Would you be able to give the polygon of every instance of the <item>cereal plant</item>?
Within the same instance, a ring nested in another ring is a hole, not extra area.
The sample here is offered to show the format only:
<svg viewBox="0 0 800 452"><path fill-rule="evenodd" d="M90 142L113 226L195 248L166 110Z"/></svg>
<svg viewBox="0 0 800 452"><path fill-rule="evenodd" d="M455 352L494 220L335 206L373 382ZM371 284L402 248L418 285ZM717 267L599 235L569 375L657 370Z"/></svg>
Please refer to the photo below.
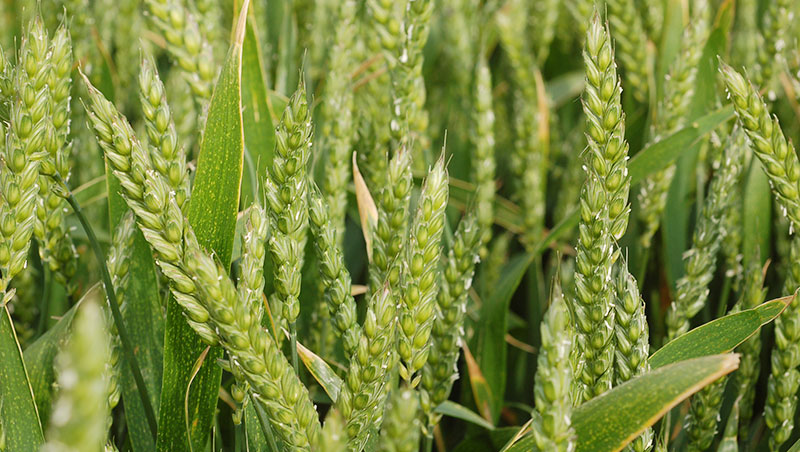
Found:
<svg viewBox="0 0 800 452"><path fill-rule="evenodd" d="M800 298L800 159L794 144L800 136L800 1L780 0L4 0L0 10L0 452L493 451L503 452L800 451Z"/></svg>

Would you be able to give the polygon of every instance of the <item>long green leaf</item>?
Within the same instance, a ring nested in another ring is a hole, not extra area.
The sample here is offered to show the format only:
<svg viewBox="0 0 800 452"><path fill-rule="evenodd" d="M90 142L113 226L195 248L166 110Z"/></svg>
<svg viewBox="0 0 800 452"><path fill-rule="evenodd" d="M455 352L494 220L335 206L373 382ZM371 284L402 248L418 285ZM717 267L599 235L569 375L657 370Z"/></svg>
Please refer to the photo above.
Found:
<svg viewBox="0 0 800 452"><path fill-rule="evenodd" d="M572 421L577 437L577 451L618 451L648 427L652 425L670 409L708 384L738 368L739 358L734 354L710 356L683 361L657 369L632 380L580 406L574 411Z"/></svg>
<svg viewBox="0 0 800 452"><path fill-rule="evenodd" d="M634 156L629 163L629 172L631 176L631 184L634 185L643 180L648 176L666 167L680 156L698 140L723 123L733 117L733 109L730 105L714 111L698 119L667 138L645 148Z"/></svg>
<svg viewBox="0 0 800 452"><path fill-rule="evenodd" d="M788 296L766 302L754 308L725 316L709 322L686 333L674 339L653 354L648 361L652 368L657 368L677 362L693 358L730 352L759 330L761 326L775 319L791 302L794 296Z"/></svg>
<svg viewBox="0 0 800 452"><path fill-rule="evenodd" d="M238 23L233 44L229 50L211 99L188 212L189 221L201 246L215 254L223 265L230 266L240 194L244 145L241 94L241 77L242 47L245 31L247 1L245 1ZM186 393L191 377L192 366L206 346L187 324L180 307L173 299L168 301L164 354L164 368L157 447L159 451L176 451L203 450L210 433L221 379L221 368L215 364L222 352L220 347L212 347L207 358L192 382L188 400L188 420L184 418ZM190 426L190 431L186 433L186 425Z"/></svg>
<svg viewBox="0 0 800 452"><path fill-rule="evenodd" d="M6 299L0 301L0 358L0 415L7 443L7 451L38 451L44 441L43 434L31 385L28 376L20 347L7 306L12 294L7 292Z"/></svg>
<svg viewBox="0 0 800 452"><path fill-rule="evenodd" d="M705 386L738 368L739 358L734 354L708 356L684 361L657 369L629 381L577 407L572 413L572 426L577 439L576 452L615 452L620 450L647 428L651 426L669 410ZM518 452L535 450L532 434L527 435L507 450L511 452Z"/></svg>
<svg viewBox="0 0 800 452"><path fill-rule="evenodd" d="M442 403L435 408L435 412L474 424L488 430L494 430L495 427L478 414L471 410L457 403L448 400Z"/></svg>
<svg viewBox="0 0 800 452"><path fill-rule="evenodd" d="M126 308L122 315L130 338L136 346L133 351L140 368L152 407L157 415L161 389L163 366L164 326L156 269L151 250L140 230L136 228L133 232L134 236L129 261L129 280L124 293ZM134 451L151 451L155 449L155 440L151 434L140 395L136 387L134 378L128 365L123 363L119 381L121 394L125 409L125 417L131 440L131 446ZM109 215L112 234L128 207L121 195L119 182L106 163Z"/></svg>
<svg viewBox="0 0 800 452"><path fill-rule="evenodd" d="M512 259L503 269L501 279L489 298L485 300L482 306L478 348L476 353L480 367L492 392L491 413L495 424L498 420L505 392L507 351L505 340L509 307L512 296L519 285L528 267L534 259L534 255L526 253Z"/></svg>
<svg viewBox="0 0 800 452"><path fill-rule="evenodd" d="M261 56L261 46L252 8L248 19L242 52L242 113L245 149L244 158L244 170L242 180L242 204L246 206L259 197L260 182L259 178L271 162L275 141L274 127L267 103L267 91Z"/></svg>

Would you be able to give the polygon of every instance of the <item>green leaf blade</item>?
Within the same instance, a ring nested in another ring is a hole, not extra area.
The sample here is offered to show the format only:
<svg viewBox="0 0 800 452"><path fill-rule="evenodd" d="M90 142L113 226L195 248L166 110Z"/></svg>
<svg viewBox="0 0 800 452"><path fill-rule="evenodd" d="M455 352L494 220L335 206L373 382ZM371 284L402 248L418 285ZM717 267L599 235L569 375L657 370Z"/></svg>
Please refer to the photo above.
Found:
<svg viewBox="0 0 800 452"><path fill-rule="evenodd" d="M259 197L260 179L271 162L275 144L275 136L273 124L267 101L267 91L261 56L261 45L251 10L251 16L247 23L242 52L242 113L245 151L244 156L244 169L241 188L242 204L246 206Z"/></svg>
<svg viewBox="0 0 800 452"><path fill-rule="evenodd" d="M435 408L435 412L474 424L488 430L494 430L495 427L478 414L471 410L455 402L449 400L442 403Z"/></svg>
<svg viewBox="0 0 800 452"><path fill-rule="evenodd" d="M729 352L746 340L758 331L760 327L776 318L790 303L793 297L788 296L766 302L754 308L725 316L702 325L674 339L653 354L649 359L650 366L655 369L663 366L688 359Z"/></svg>
<svg viewBox="0 0 800 452"><path fill-rule="evenodd" d="M572 425L577 437L577 451L609 452L620 450L648 427L652 425L670 409L708 384L738 368L739 358L734 354L710 356L683 361L657 369L627 382L581 405L573 412Z"/></svg>
<svg viewBox="0 0 800 452"><path fill-rule="evenodd" d="M2 400L2 409L0 413L7 442L7 450L14 451L38 451L44 441L43 433L34 399L33 391L29 380L22 354L5 300L0 311L0 373L0 400Z"/></svg>
<svg viewBox="0 0 800 452"><path fill-rule="evenodd" d="M480 341L478 345L477 358L492 394L491 413L495 423L499 417L505 392L506 380L507 349L505 339L507 330L509 306L511 299L527 270L533 261L535 255L526 253L511 260L503 270L501 278L496 289L492 292L492 296L485 300L481 312L481 322L479 334Z"/></svg>

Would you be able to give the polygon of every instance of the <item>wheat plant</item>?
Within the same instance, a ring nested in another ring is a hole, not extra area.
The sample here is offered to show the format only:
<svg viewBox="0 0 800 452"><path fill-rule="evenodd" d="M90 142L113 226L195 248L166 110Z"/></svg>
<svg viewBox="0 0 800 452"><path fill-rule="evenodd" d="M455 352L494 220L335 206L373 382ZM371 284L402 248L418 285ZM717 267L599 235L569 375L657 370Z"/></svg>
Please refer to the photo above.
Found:
<svg viewBox="0 0 800 452"><path fill-rule="evenodd" d="M800 446L797 405L800 375L800 162L794 144L800 137L800 7L788 0L689 1L635 0L291 0L5 0L0 9L0 452L75 451L165 452L412 451L593 452L796 451Z"/></svg>

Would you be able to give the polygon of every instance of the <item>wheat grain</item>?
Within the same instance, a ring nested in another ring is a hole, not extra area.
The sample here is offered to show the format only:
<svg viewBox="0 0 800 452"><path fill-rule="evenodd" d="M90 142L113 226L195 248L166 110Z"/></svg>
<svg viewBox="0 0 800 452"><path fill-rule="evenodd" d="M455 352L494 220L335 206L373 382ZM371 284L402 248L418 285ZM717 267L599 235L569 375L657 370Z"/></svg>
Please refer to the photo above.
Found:
<svg viewBox="0 0 800 452"><path fill-rule="evenodd" d="M129 210L120 220L114 231L112 245L109 249L106 261L106 265L111 277L111 281L120 311L124 315L128 305L126 297L130 277L129 270L133 246L135 226L135 217ZM106 311L106 320L111 338L110 345L109 365L107 381L109 394L108 399L109 407L113 409L118 403L121 391L118 382L121 373L122 363L120 354L121 343L115 323L114 325L110 305Z"/></svg>
<svg viewBox="0 0 800 452"><path fill-rule="evenodd" d="M556 27L558 21L560 1L556 0L546 0L548 1L534 2L530 11L530 15L532 26L533 35L532 40L534 44L534 52L538 66L543 66L550 53L551 45L555 35Z"/></svg>
<svg viewBox="0 0 800 452"><path fill-rule="evenodd" d="M391 65L392 93L392 115L390 126L394 147L402 146L409 150L412 161L418 168L425 164L424 152L430 148L427 136L428 120L427 110L425 110L426 92L422 74L423 50L429 34L429 23L432 12L432 0L408 0L400 31L401 37L396 53L392 55L393 61Z"/></svg>
<svg viewBox="0 0 800 452"><path fill-rule="evenodd" d="M646 39L647 35L633 0L608 0L606 4L608 11L608 19L616 44L615 53L625 71L625 80L634 97L638 102L647 103L649 94L649 82L652 71L652 64L648 56Z"/></svg>
<svg viewBox="0 0 800 452"><path fill-rule="evenodd" d="M190 192L188 171L186 167L186 155L184 150L179 144L170 108L167 102L165 90L151 58L142 57L138 79L139 97L145 121L149 145L148 150L154 167L164 179L168 181L179 207L185 212L187 211L186 201Z"/></svg>
<svg viewBox="0 0 800 452"><path fill-rule="evenodd" d="M755 70L753 80L757 86L768 86L775 73L775 68L785 64L785 50L786 52L789 26L791 2L787 0L775 0L768 4L764 19L763 45L757 48Z"/></svg>
<svg viewBox="0 0 800 452"><path fill-rule="evenodd" d="M344 256L337 239L337 232L329 216L329 208L314 185L309 189L309 217L322 283L324 287L324 297L331 320L343 342L345 357L349 362L355 352L361 335L361 329L357 321L357 313L355 301L351 293L352 289L350 275L344 264Z"/></svg>
<svg viewBox="0 0 800 452"><path fill-rule="evenodd" d="M211 47L206 37L201 33L196 19L181 0L145 0L151 19L164 37L167 43L167 49L185 75L193 93L201 103L205 103L211 97L214 80L216 76L216 68Z"/></svg>
<svg viewBox="0 0 800 452"><path fill-rule="evenodd" d="M644 24L649 38L654 42L659 42L661 37L664 20L664 3L659 0L654 1L650 0L637 0L637 9L642 17L644 17Z"/></svg>
<svg viewBox="0 0 800 452"><path fill-rule="evenodd" d="M418 381L414 374L426 364L430 350L430 334L433 324L437 293L439 289L439 264L441 252L441 239L445 221L444 214L448 199L448 177L444 162L444 152L429 172L423 185L413 223L411 227L403 275L404 284L399 316L399 338L398 351L404 365L400 367L400 375L415 387Z"/></svg>
<svg viewBox="0 0 800 452"><path fill-rule="evenodd" d="M392 392L386 405L386 416L382 426L379 452L414 452L419 450L419 446L421 427L418 415L420 408L418 392L408 387L402 387Z"/></svg>
<svg viewBox="0 0 800 452"><path fill-rule="evenodd" d="M626 162L628 146L624 138L624 113L621 107L621 88L617 77L613 51L607 30L601 25L599 16L594 14L587 33L584 60L587 82L583 97L583 107L587 120L586 180L581 193L579 235L577 248L575 281L576 298L573 306L577 328L577 342L575 350L576 401L591 399L611 388L613 381L614 343L612 339L615 322L611 302L611 270L617 256L612 243L621 237L627 227L629 179Z"/></svg>
<svg viewBox="0 0 800 452"><path fill-rule="evenodd" d="M569 311L557 279L553 286L549 307L541 324L541 346L537 359L537 368L534 387L535 407L532 425L534 438L539 450L547 450L563 452L570 452L575 450L576 443L575 434L571 427L571 417L572 405L571 392L573 375L570 360L573 344L572 324Z"/></svg>
<svg viewBox="0 0 800 452"><path fill-rule="evenodd" d="M324 425L322 429L320 443L322 452L347 452L347 436L345 430L344 420L339 410L333 409L326 416Z"/></svg>
<svg viewBox="0 0 800 452"><path fill-rule="evenodd" d="M374 431L382 424L385 400L388 392L388 383L392 368L397 364L397 356L395 351L396 315L397 296L391 292L388 284L381 289L374 290L369 301L360 339L354 355L350 362L339 397L336 402L336 407L342 414L345 420L348 439L348 450L363 450Z"/></svg>
<svg viewBox="0 0 800 452"><path fill-rule="evenodd" d="M70 159L71 144L68 140L70 129L70 102L72 59L71 42L68 30L62 24L51 39L47 60L49 75L48 83L50 100L48 116L48 124L44 146L47 151L47 157L43 159L40 167L39 188L39 198L37 202L37 220L35 233L40 243L40 256L54 274L55 278L70 291L74 290L71 281L77 269L77 260L78 256L66 223L66 202L56 191L56 187L52 185L50 177L57 174L66 182L70 175Z"/></svg>
<svg viewBox="0 0 800 452"><path fill-rule="evenodd" d="M0 207L0 232L2 236L0 243L0 292L5 294L11 279L25 267L31 237L33 233L40 162L48 155L44 147L48 124L47 117L49 105L47 51L47 39L41 19L37 17L29 25L28 32L19 50L18 63L13 73L16 94L11 102L9 131L2 143L2 165L0 169L0 186L4 201Z"/></svg>
<svg viewBox="0 0 800 452"><path fill-rule="evenodd" d="M265 211L258 203L254 203L246 210L244 220L244 229L241 239L241 248L242 252L237 283L237 289L239 301L244 304L254 318L255 324L261 324L264 312L263 304L265 279L263 274L266 249L268 219ZM247 396L250 387L245 378L238 367L232 365L231 369L234 374L236 381L231 387L231 394L236 402L243 406L250 400ZM234 422L238 424L241 420L244 410L238 408L234 413Z"/></svg>
<svg viewBox="0 0 800 452"><path fill-rule="evenodd" d="M492 105L492 84L491 75L485 57L481 54L478 58L478 63L475 69L475 76L473 101L474 105L473 126L473 135L472 174L476 186L475 193L475 208L478 226L481 230L481 254L485 256L487 252L486 247L491 239L494 220L495 177L496 173L494 129L494 113Z"/></svg>
<svg viewBox="0 0 800 452"><path fill-rule="evenodd" d="M353 110L354 106L354 99L349 72L355 64L354 53L350 45L354 39L357 31L356 25L357 3L352 0L347 0L341 3L336 35L336 42L331 52L330 72L327 81L326 90L327 94L322 113L323 123L322 137L327 137L328 158L325 182L323 186L330 211L332 225L337 233L337 243L342 243L345 227L345 213L347 206L347 189L350 172L348 165L352 151L353 136L355 131Z"/></svg>
<svg viewBox="0 0 800 452"><path fill-rule="evenodd" d="M441 417L432 411L440 404L449 398L453 384L458 377L457 364L461 346L465 335L465 319L469 296L481 245L482 231L478 225L475 211L471 211L461 220L454 235L453 244L445 259L439 291L436 299L437 305L432 329L431 344L431 351L422 372L422 392L421 403L423 411L428 417L428 425L436 425Z"/></svg>
<svg viewBox="0 0 800 452"><path fill-rule="evenodd" d="M405 257L403 252L407 244L409 209L411 190L413 186L410 163L410 156L407 150L400 148L388 165L388 172L386 176L386 184L376 199L378 210L378 218L373 239L372 265L370 267L370 290L378 290L387 280L393 288L399 288L402 268Z"/></svg>
<svg viewBox="0 0 800 452"><path fill-rule="evenodd" d="M269 177L264 180L265 194L269 208L271 232L269 243L273 261L277 267L274 272L275 293L273 297L280 308L280 324L287 323L291 334L296 334L295 323L299 314L299 299L301 284L301 277L308 224L307 195L307 167L311 151L312 126L303 76L301 75L298 87L286 106L281 121L276 128L276 146Z"/></svg>
<svg viewBox="0 0 800 452"><path fill-rule="evenodd" d="M716 435L720 408L721 408L726 384L728 379L723 377L707 386L702 389L692 397L688 417L687 431L688 441L687 449L691 452L696 452L708 450L712 443Z"/></svg>
<svg viewBox="0 0 800 452"><path fill-rule="evenodd" d="M787 143L776 117L770 117L768 108L755 88L741 75L722 61L720 69L740 123L747 134L752 149L761 162L771 184L773 192L784 214L791 222L790 230L797 230L800 224L800 162L791 143Z"/></svg>
<svg viewBox="0 0 800 452"><path fill-rule="evenodd" d="M648 359L650 347L648 325L645 313L645 304L640 295L636 280L629 272L624 262L618 261L615 266L615 291L616 295L614 304L615 314L615 329L614 333L616 352L614 365L615 377L615 385L621 384L637 376L647 373L649 369ZM624 449L628 452L644 452L651 449L654 435L652 428L648 428Z"/></svg>
<svg viewBox="0 0 800 452"><path fill-rule="evenodd" d="M800 322L800 302L796 296L783 313L775 320L775 342L770 359L771 371L767 387L766 405L764 411L765 422L770 429L769 447L773 451L779 450L782 444L788 440L794 428L794 419L797 408L797 392L800 383L800 330L797 326ZM788 269L784 287L785 293L795 293L800 286L800 241L796 235L792 238Z"/></svg>
<svg viewBox="0 0 800 452"><path fill-rule="evenodd" d="M742 428L740 433L744 440L748 434L747 427L752 417L756 391L756 384L760 373L761 361L760 357L762 348L761 336L759 331L737 348L741 356L740 366L735 375L735 382L739 399L739 414ZM761 259L756 252L755 257L750 263L744 279L742 296L735 307L736 310L749 309L757 306L763 302L766 296L766 290L763 286L764 280L764 273L761 267Z"/></svg>
<svg viewBox="0 0 800 452"><path fill-rule="evenodd" d="M526 35L529 4L521 0L515 0L508 3L496 18L501 40L513 69L515 86L518 92L514 97L516 140L511 162L512 169L516 178L515 195L525 213L523 215L524 229L523 240L526 246L533 246L540 238L544 225L547 157L549 144L542 134L542 129L548 129L547 118L541 116L538 109L539 95L537 91L537 81L534 76L536 68L531 49L527 46Z"/></svg>
<svg viewBox="0 0 800 452"><path fill-rule="evenodd" d="M697 2L692 23L684 33L680 51L681 57L675 60L664 83L664 96L658 104L657 122L653 129L654 141L659 141L676 132L685 124L694 94L694 88L702 52L710 32L707 1ZM645 180L642 185L638 197L640 204L640 218L645 228L639 237L642 247L649 248L653 237L659 226L666 204L668 190L675 172L675 165L669 167L656 173Z"/></svg>
<svg viewBox="0 0 800 452"><path fill-rule="evenodd" d="M14 328L21 348L25 349L36 334L35 322L39 313L38 305L40 301L40 297L37 292L37 288L40 284L37 272L32 266L29 266L18 274L11 283L11 290L13 290L13 295L8 304L9 311L14 322Z"/></svg>

